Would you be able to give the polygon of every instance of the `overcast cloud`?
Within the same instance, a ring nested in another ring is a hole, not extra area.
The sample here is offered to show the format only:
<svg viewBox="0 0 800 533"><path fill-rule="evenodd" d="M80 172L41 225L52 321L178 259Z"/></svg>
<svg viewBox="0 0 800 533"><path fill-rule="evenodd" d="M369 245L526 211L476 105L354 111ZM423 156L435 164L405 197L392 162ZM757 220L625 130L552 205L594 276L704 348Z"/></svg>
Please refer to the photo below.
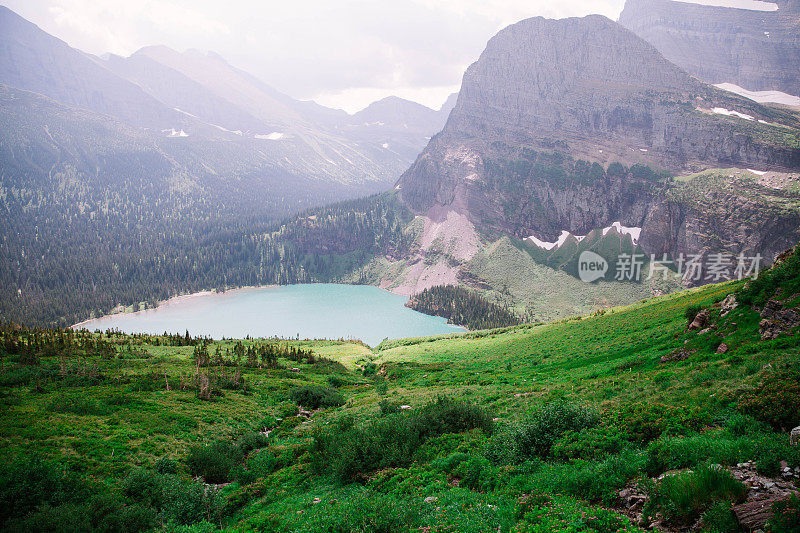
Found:
<svg viewBox="0 0 800 533"><path fill-rule="evenodd" d="M616 20L625 0L408 0L303 0L287 1L229 0L2 0L5 5L76 48L98 55L109 52L127 56L146 45L164 44L180 51L192 48L216 51L232 63L295 98L310 99L352 112L377 99L394 94L438 108L449 94L458 90L464 69L479 56L489 38L505 25L536 15L554 18L600 13Z"/></svg>

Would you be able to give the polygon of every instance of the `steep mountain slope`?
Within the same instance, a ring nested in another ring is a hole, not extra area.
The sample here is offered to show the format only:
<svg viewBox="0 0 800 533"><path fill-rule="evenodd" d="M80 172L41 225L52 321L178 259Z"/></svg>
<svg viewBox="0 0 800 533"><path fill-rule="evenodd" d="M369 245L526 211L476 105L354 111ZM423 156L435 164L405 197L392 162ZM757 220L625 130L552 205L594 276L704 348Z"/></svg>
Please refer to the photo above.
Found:
<svg viewBox="0 0 800 533"><path fill-rule="evenodd" d="M432 136L442 130L452 107L446 103L438 112L415 102L396 97L387 97L348 117L342 131L349 137L355 137L366 142L370 139L384 139L382 145L385 149L399 153L413 161L426 145Z"/></svg>
<svg viewBox="0 0 800 533"><path fill-rule="evenodd" d="M164 46L145 47L127 58L111 55L105 64L116 73L134 82L159 101L210 128L211 132L235 141L242 139L257 139L280 154L270 163L285 170L348 183L371 182L385 184L408 167L424 146L430 136L440 130L444 122L435 111L415 103L395 98L378 103L354 116L310 102L298 101L280 92L245 72L233 67L217 54L191 50L181 53ZM190 136L195 132L187 129Z"/></svg>
<svg viewBox="0 0 800 533"><path fill-rule="evenodd" d="M234 104L208 90L205 86L170 67L155 60L143 53L138 52L127 58L114 55L108 56L104 63L108 68L120 76L135 83L152 96L170 107L179 109L188 116L200 117L205 121L231 131L242 130L261 130L262 122L245 110L239 108Z"/></svg>
<svg viewBox="0 0 800 533"><path fill-rule="evenodd" d="M293 100L246 73L233 67L217 54L190 50L184 53L180 53L165 46L152 46L141 49L132 56L133 59L141 56L173 70L208 89L213 95L233 103L240 108L261 121L265 127L284 128L291 125L303 126L303 118L292 106Z"/></svg>
<svg viewBox="0 0 800 533"><path fill-rule="evenodd" d="M732 83L752 91L775 90L800 97L800 4L789 0L744 3L751 9L741 9L669 0L627 0L619 22L656 47L666 58L693 75L709 83Z"/></svg>
<svg viewBox="0 0 800 533"><path fill-rule="evenodd" d="M767 107L699 82L665 60L652 46L612 21L596 15L584 18L559 20L530 19L508 27L490 41L480 59L467 70L457 104L443 132L435 137L411 168L400 179L397 186L403 201L421 215L452 211L465 216L469 224L483 232L498 232L520 237L534 236L543 241L556 241L563 230L580 236L618 221L629 227L642 228L642 242L652 243L648 236L664 231L650 216L657 206L665 205L665 191L675 186L664 174L737 166L782 172L800 168L800 139L796 114ZM690 239L665 251L663 246L646 246L646 252L700 251L711 244ZM763 242L744 241L733 251L759 251Z"/></svg>
<svg viewBox="0 0 800 533"><path fill-rule="evenodd" d="M0 6L0 83L42 94L68 105L86 108L98 112L114 116L133 125L158 129L170 127L181 128L187 120L178 113L162 104L134 84L115 75L97 63L90 57L70 47L62 41L46 33L4 6Z"/></svg>

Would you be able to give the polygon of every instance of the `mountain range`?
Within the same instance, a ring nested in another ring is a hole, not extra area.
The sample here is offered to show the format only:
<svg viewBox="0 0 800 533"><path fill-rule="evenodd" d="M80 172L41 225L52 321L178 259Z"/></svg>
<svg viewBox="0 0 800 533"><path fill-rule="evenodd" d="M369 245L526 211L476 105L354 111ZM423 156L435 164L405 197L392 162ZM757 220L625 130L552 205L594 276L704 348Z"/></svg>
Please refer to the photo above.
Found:
<svg viewBox="0 0 800 533"><path fill-rule="evenodd" d="M353 115L287 97L212 53L149 46L128 57L94 58L74 49L3 9L0 54L3 183L3 317L43 323L63 323L124 306L148 303L185 291L248 285L318 281L371 283L407 296L437 285L462 284L527 319L550 319L631 302L685 285L678 277L624 284L614 279L615 255L635 253L673 258L683 254L762 254L767 262L800 239L800 112L791 106L767 103L718 88L669 61L658 48L624 26L601 16L555 20L529 18L500 31L464 74L461 89L438 112L398 98L386 98ZM605 278L586 284L576 276L578 256L586 250L607 255L611 264ZM303 209L393 188L384 194L296 214Z"/></svg>
<svg viewBox="0 0 800 533"><path fill-rule="evenodd" d="M338 197L343 198L381 189L403 171L432 134L440 129L448 111L420 113L418 104L399 99L373 109L389 111L386 121L395 120L398 106L408 108L409 128L396 138L392 136L396 129L370 129L357 117L310 102L299 101L281 93L247 73L233 67L217 54L192 50L180 53L163 46L146 47L127 58L112 55L105 60L78 51L2 6L0 15L0 83L19 89L41 94L68 106L91 110L145 130L168 152L192 151L213 152L217 146L227 146L222 152L241 151L238 171L285 178L287 174L343 184ZM180 145L162 143L167 138L181 138ZM214 160L219 154L210 153L209 159Z"/></svg>

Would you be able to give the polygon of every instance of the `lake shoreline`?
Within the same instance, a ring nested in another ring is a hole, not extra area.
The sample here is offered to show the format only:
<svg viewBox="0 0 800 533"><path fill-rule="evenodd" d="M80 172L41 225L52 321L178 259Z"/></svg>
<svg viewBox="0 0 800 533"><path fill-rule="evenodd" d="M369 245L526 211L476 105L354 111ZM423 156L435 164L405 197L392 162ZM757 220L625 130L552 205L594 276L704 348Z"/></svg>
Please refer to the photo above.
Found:
<svg viewBox="0 0 800 533"><path fill-rule="evenodd" d="M193 293L185 294L181 294L159 301L155 307L133 311L128 311L122 310L108 313L99 317L89 318L68 327L75 329L80 329L83 325L102 318L121 314L130 315L156 310L165 306L196 297L203 296L222 296L233 292L238 291L284 287L299 284L289 284L283 285L272 284L268 285L246 286L228 289L221 293L214 290L204 290ZM386 293L405 296L378 285L364 285L378 288ZM448 324L463 328L465 333L472 331L464 325L451 322L448 320ZM414 310L433 317L448 318L440 315L425 313L414 308ZM349 284L342 284L356 286L361 284ZM410 296L407 301L410 301Z"/></svg>
<svg viewBox="0 0 800 533"><path fill-rule="evenodd" d="M393 339L469 332L467 328L449 322L443 317L421 313L406 306L407 297L372 285L325 283L255 286L241 287L220 292L209 290L175 296L159 303L156 307L136 311L118 312L79 322L70 327L77 329L100 330L115 330L132 334L139 333L159 335L165 332L189 331L192 335L216 338L272 338L359 339L369 346L378 345L384 338Z"/></svg>
<svg viewBox="0 0 800 533"><path fill-rule="evenodd" d="M157 310L170 305L188 300L196 297L209 296L223 296L238 291L248 291L256 289L265 289L282 287L281 285L271 284L270 285L250 286L237 287L220 292L213 290L204 290L192 293L185 294L181 294L159 301L155 307L143 309L136 311L126 311L122 310L105 314L99 317L89 318L68 327L74 329L81 329L82 325L104 318L120 315L125 315L132 316Z"/></svg>

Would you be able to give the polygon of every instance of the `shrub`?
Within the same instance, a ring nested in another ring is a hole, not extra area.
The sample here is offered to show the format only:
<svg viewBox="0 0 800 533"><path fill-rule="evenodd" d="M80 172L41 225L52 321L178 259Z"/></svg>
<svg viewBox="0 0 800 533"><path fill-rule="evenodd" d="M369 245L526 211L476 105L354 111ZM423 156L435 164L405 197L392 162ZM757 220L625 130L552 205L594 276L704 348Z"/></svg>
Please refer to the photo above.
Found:
<svg viewBox="0 0 800 533"><path fill-rule="evenodd" d="M768 531L771 533L800 533L800 498L797 494L793 494L787 499L776 502L773 506L773 515L768 524Z"/></svg>
<svg viewBox="0 0 800 533"><path fill-rule="evenodd" d="M329 375L327 379L328 384L336 388L349 384L349 382L341 377L337 375Z"/></svg>
<svg viewBox="0 0 800 533"><path fill-rule="evenodd" d="M726 501L712 505L702 516L702 531L710 533L728 533L735 532L740 530L738 521L732 511L730 502Z"/></svg>
<svg viewBox="0 0 800 533"><path fill-rule="evenodd" d="M9 531L28 531L92 531L92 527L86 507L82 505L73 503L68 503L54 507L43 505L23 518L10 524ZM68 523L70 529L64 529Z"/></svg>
<svg viewBox="0 0 800 533"><path fill-rule="evenodd" d="M565 460L579 459L588 460L597 460L602 459L611 454L619 453L622 449L631 445L630 438L627 434L613 426L603 425L598 427L576 430L568 430L551 448L553 458Z"/></svg>
<svg viewBox="0 0 800 533"><path fill-rule="evenodd" d="M237 440L237 445L241 454L242 455L246 455L254 450L264 448L268 445L268 438L264 433L258 432L252 432L244 435Z"/></svg>
<svg viewBox="0 0 800 533"><path fill-rule="evenodd" d="M471 489L483 491L492 490L497 484L498 473L496 468L486 459L482 457L474 457L462 462L453 470L453 474L461 479L461 485Z"/></svg>
<svg viewBox="0 0 800 533"><path fill-rule="evenodd" d="M223 501L218 492L208 489L202 482L185 482L175 476L163 475L162 491L163 497L162 514L166 522L175 522L182 525L189 525L204 521L217 522L222 514Z"/></svg>
<svg viewBox="0 0 800 533"><path fill-rule="evenodd" d="M128 474L123 480L121 486L123 494L135 501L146 504L148 506L156 508L161 508L163 501L162 487L164 474L160 474L152 470L142 469L135 469Z"/></svg>
<svg viewBox="0 0 800 533"><path fill-rule="evenodd" d="M739 399L738 410L770 425L780 431L787 431L800 424L800 371L796 368L782 369L768 376L754 388L741 394Z"/></svg>
<svg viewBox="0 0 800 533"><path fill-rule="evenodd" d="M468 454L461 452L457 452L448 456L447 458L435 461L434 466L442 470L447 473L452 473L461 463L470 459Z"/></svg>
<svg viewBox="0 0 800 533"><path fill-rule="evenodd" d="M168 474L160 474L152 470L138 469L131 472L124 480L122 484L123 493L131 499L154 509L161 513L163 521L186 525L191 524L204 520L216 521L221 514L222 504L221 499L215 491L209 490L203 483L193 481L187 482L174 475ZM142 520L141 512L131 509L129 519Z"/></svg>
<svg viewBox="0 0 800 533"><path fill-rule="evenodd" d="M733 477L731 473L717 466L702 466L696 470L665 477L658 483L648 487L648 501L644 509L645 515L650 516L658 510L670 524L687 525L692 523L707 509L713 504L720 502L741 503L746 496L747 487Z"/></svg>
<svg viewBox="0 0 800 533"><path fill-rule="evenodd" d="M396 414L400 412L400 407L401 403L392 401L387 399L382 399L379 403L379 407L381 416L386 416L392 414Z"/></svg>
<svg viewBox="0 0 800 533"><path fill-rule="evenodd" d="M298 409L297 404L286 401L278 405L277 410L280 418L286 419L287 418L296 416L298 413Z"/></svg>
<svg viewBox="0 0 800 533"><path fill-rule="evenodd" d="M489 433L492 428L491 417L480 407L441 397L413 413L402 413L379 417L360 427L356 427L349 423L344 423L319 429L314 436L312 460L316 469L321 472L331 472L341 481L363 480L367 474L385 468L406 466L413 461L414 455L425 440L446 433L455 433L478 428Z"/></svg>
<svg viewBox="0 0 800 533"><path fill-rule="evenodd" d="M145 506L137 504L124 505L116 494L97 494L88 501L85 511L91 520L93 529L108 532L134 532L152 529L155 524L156 515L155 511Z"/></svg>
<svg viewBox="0 0 800 533"><path fill-rule="evenodd" d="M267 450L263 450L252 455L245 461L244 465L235 467L232 473L233 478L242 485L247 485L274 472L278 465L278 459L271 453Z"/></svg>
<svg viewBox="0 0 800 533"><path fill-rule="evenodd" d="M153 468L157 473L162 474L177 474L178 466L177 462L168 457L162 457L156 461Z"/></svg>
<svg viewBox="0 0 800 533"><path fill-rule="evenodd" d="M316 409L322 407L338 407L345 403L344 397L338 392L330 387L319 385L310 385L306 386L302 386L292 389L290 396L297 404L309 409Z"/></svg>
<svg viewBox="0 0 800 533"><path fill-rule="evenodd" d="M86 483L78 476L57 463L43 460L36 456L22 460L14 461L0 470L0 530L10 520L23 517L40 506L54 506L86 500L89 493Z"/></svg>
<svg viewBox="0 0 800 533"><path fill-rule="evenodd" d="M48 405L47 409L52 412L59 413L68 413L80 415L104 415L110 412L108 406L101 402L82 396L73 396L61 394L52 399Z"/></svg>
<svg viewBox="0 0 800 533"><path fill-rule="evenodd" d="M546 458L551 456L551 447L569 431L576 431L597 425L598 419L597 414L581 406L561 401L548 404L521 421L516 425L509 428L495 439L491 447L490 456L498 461L518 463L525 460L537 457Z"/></svg>
<svg viewBox="0 0 800 533"><path fill-rule="evenodd" d="M424 406L411 415L413 429L423 438L449 433L458 433L472 429L481 429L484 433L491 434L493 427L492 417L482 408L476 405L461 401L454 400L444 396L440 396L434 401Z"/></svg>
<svg viewBox="0 0 800 533"><path fill-rule="evenodd" d="M656 439L662 435L686 435L701 429L712 422L708 413L701 411L698 407L693 409L652 403L644 404L634 404L620 405L611 415L617 426L630 435L634 442L644 445Z"/></svg>
<svg viewBox="0 0 800 533"><path fill-rule="evenodd" d="M421 525L422 515L420 502L401 499L393 495L386 495L370 492L362 492L345 498L334 505L321 504L316 506L306 515L299 515L296 519L301 523L291 524L290 530L300 532L368 532L387 533L416 530ZM270 529L270 525L264 524L261 529Z"/></svg>
<svg viewBox="0 0 800 533"><path fill-rule="evenodd" d="M230 480L230 476L231 470L241 458L241 453L238 447L230 443L223 441L218 441L209 446L199 446L191 449L187 458L187 462L190 472L194 476L200 475L208 483L224 483Z"/></svg>

